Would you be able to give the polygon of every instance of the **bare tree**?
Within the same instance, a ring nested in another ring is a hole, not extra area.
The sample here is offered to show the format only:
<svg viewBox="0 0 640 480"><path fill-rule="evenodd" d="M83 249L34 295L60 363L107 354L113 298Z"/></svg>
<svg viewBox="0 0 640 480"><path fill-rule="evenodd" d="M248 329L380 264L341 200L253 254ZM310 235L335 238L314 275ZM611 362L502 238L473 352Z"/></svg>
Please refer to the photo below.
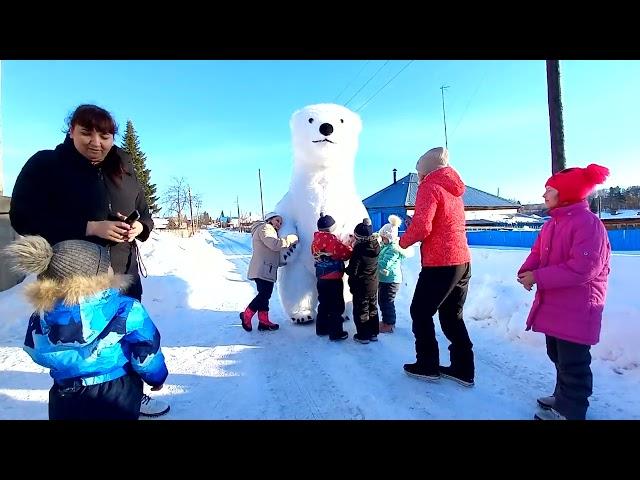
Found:
<svg viewBox="0 0 640 480"><path fill-rule="evenodd" d="M169 213L176 213L178 218L178 229L182 225L183 213L188 201L188 194L189 186L186 179L183 177L180 178L172 177L170 186L166 191L163 199Z"/></svg>

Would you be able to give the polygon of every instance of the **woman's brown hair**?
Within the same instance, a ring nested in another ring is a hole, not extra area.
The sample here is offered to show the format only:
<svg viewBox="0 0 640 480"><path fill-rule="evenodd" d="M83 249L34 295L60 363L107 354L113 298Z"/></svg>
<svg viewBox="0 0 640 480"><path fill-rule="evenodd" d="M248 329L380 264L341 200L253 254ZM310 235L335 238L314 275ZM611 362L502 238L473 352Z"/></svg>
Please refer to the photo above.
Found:
<svg viewBox="0 0 640 480"><path fill-rule="evenodd" d="M104 109L98 106L90 104L84 104L77 107L73 113L67 118L67 134L76 124L90 131L94 130L100 133L115 135L117 132L118 126L110 113ZM119 184L122 178L124 173L130 174L125 169L121 159L115 148L112 148L105 158L101 165L104 172L114 183Z"/></svg>

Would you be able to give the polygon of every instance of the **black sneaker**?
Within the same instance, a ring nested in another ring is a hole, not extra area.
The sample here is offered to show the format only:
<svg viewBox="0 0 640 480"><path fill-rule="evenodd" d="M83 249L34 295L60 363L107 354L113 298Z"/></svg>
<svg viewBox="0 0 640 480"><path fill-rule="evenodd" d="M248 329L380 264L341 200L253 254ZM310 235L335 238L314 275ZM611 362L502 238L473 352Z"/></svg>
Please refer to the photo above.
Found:
<svg viewBox="0 0 640 480"><path fill-rule="evenodd" d="M568 420L565 416L558 412L553 408L549 408L545 409L541 408L535 413L534 418L536 420Z"/></svg>
<svg viewBox="0 0 640 480"><path fill-rule="evenodd" d="M422 366L417 363L411 364L404 364L403 368L406 374L410 376L429 381L436 381L440 379L440 372L436 369L428 369Z"/></svg>
<svg viewBox="0 0 640 480"><path fill-rule="evenodd" d="M553 396L541 397L537 399L537 403L539 407L546 410L551 409L556 406L555 405L555 397L552 395Z"/></svg>
<svg viewBox="0 0 640 480"><path fill-rule="evenodd" d="M369 338L370 342L377 342L378 340L378 335L371 335L370 340Z"/></svg>
<svg viewBox="0 0 640 480"><path fill-rule="evenodd" d="M367 344L370 342L370 338L366 337L363 336L357 333L355 335L354 333L353 339L357 342L363 344Z"/></svg>
<svg viewBox="0 0 640 480"><path fill-rule="evenodd" d="M454 370L450 367L440 366L440 372L442 377L450 379L455 381L464 386L469 387L474 386L474 379L472 376L468 376L462 375Z"/></svg>
<svg viewBox="0 0 640 480"><path fill-rule="evenodd" d="M329 335L329 340L332 341L339 341L347 339L349 335L348 332L344 331L334 335Z"/></svg>
<svg viewBox="0 0 640 480"><path fill-rule="evenodd" d="M326 336L330 334L329 328L326 321L322 321L318 322L317 318L316 320L315 327L316 335L319 336Z"/></svg>

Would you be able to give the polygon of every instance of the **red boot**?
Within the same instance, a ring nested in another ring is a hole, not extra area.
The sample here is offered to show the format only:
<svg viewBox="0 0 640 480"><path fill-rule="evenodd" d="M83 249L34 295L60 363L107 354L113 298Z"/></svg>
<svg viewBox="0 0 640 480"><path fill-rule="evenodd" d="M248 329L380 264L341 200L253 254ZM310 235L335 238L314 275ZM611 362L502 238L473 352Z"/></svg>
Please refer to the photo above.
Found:
<svg viewBox="0 0 640 480"><path fill-rule="evenodd" d="M244 312L240 313L239 315L242 322L242 326L244 330L248 332L252 331L252 326L251 321L255 313L256 312L252 310L248 307L247 307Z"/></svg>
<svg viewBox="0 0 640 480"><path fill-rule="evenodd" d="M270 331L274 331L279 329L279 325L271 322L268 315L268 311L258 311L258 317L259 321L258 328L259 331L263 331L267 330Z"/></svg>

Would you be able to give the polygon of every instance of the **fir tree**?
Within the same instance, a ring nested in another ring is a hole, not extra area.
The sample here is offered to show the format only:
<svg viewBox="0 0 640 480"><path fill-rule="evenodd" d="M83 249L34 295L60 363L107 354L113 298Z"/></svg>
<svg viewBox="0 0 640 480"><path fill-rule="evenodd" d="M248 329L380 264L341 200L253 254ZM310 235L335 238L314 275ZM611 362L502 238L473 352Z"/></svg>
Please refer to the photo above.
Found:
<svg viewBox="0 0 640 480"><path fill-rule="evenodd" d="M156 195L156 185L150 182L150 170L146 168L146 155L140 150L138 136L133 126L132 122L128 119L124 137L122 143L121 148L131 156L136 176L143 188L149 209L152 214L159 212L162 208L157 205L158 199Z"/></svg>

